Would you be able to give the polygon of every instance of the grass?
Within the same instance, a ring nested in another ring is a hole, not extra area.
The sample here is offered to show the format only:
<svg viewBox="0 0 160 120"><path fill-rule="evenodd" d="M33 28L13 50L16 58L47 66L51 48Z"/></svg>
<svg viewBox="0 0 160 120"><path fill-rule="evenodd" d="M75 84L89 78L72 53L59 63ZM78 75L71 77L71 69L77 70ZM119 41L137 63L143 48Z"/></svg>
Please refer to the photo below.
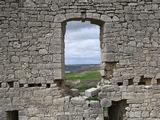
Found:
<svg viewBox="0 0 160 120"><path fill-rule="evenodd" d="M88 80L84 81L82 81L76 86L74 87L77 89L81 92L83 92L88 89L93 87L97 87L96 86L98 82L99 81L95 81L94 79L94 83L90 84L86 84L88 83Z"/></svg>
<svg viewBox="0 0 160 120"><path fill-rule="evenodd" d="M90 101L92 100L99 101L101 99L97 96L93 96L95 97L90 97L86 99Z"/></svg>
<svg viewBox="0 0 160 120"><path fill-rule="evenodd" d="M74 88L79 89L80 92L83 92L88 89L93 87L97 87L96 86L100 80L101 78L100 72L97 70L89 70L87 71L86 71L78 73L66 73L65 75L65 79L69 81L75 81L80 80L80 83L74 86Z"/></svg>
<svg viewBox="0 0 160 120"><path fill-rule="evenodd" d="M101 76L98 70L89 70L91 71L86 71L79 73L66 73L65 75L65 79L68 80L82 80L80 81L87 80L98 80L102 77Z"/></svg>

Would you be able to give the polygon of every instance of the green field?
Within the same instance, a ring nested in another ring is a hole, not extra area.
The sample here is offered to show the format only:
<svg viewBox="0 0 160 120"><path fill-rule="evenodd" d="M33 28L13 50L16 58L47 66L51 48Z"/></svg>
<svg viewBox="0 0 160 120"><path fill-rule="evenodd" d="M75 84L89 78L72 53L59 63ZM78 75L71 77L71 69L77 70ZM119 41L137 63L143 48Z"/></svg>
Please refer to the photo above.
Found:
<svg viewBox="0 0 160 120"><path fill-rule="evenodd" d="M65 75L65 79L68 80L99 80L101 78L100 74L98 70L89 70L91 71L86 71L78 73L66 73Z"/></svg>
<svg viewBox="0 0 160 120"><path fill-rule="evenodd" d="M90 71L86 71L78 73L66 73L65 75L65 79L69 81L76 81L80 80L80 83L77 85L72 88L75 88L79 89L80 92L84 92L85 90L90 88L92 87L96 87L96 86L100 80L101 78L101 76L98 70L88 70Z"/></svg>

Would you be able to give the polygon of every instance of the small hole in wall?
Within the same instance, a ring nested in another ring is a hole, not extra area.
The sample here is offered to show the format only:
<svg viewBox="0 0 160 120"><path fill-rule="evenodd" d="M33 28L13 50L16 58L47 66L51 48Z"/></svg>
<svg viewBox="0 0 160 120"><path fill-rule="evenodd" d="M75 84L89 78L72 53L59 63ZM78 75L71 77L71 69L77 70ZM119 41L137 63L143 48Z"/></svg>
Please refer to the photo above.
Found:
<svg viewBox="0 0 160 120"><path fill-rule="evenodd" d="M118 82L117 84L118 86L122 86L123 84L123 82Z"/></svg>
<svg viewBox="0 0 160 120"><path fill-rule="evenodd" d="M28 84L28 87L41 87L43 85L39 83L40 84Z"/></svg>
<svg viewBox="0 0 160 120"><path fill-rule="evenodd" d="M46 88L50 88L51 84L46 84Z"/></svg>
<svg viewBox="0 0 160 120"><path fill-rule="evenodd" d="M19 87L24 87L24 84L19 84Z"/></svg>
<svg viewBox="0 0 160 120"><path fill-rule="evenodd" d="M128 80L128 85L133 85L134 84L133 79L134 78Z"/></svg>
<svg viewBox="0 0 160 120"><path fill-rule="evenodd" d="M88 104L88 107L90 107L90 104Z"/></svg>
<svg viewBox="0 0 160 120"><path fill-rule="evenodd" d="M137 84L140 85L146 85L144 81L141 81Z"/></svg>
<svg viewBox="0 0 160 120"><path fill-rule="evenodd" d="M0 87L2 87L2 83L0 83Z"/></svg>
<svg viewBox="0 0 160 120"><path fill-rule="evenodd" d="M118 45L122 45L122 43L118 43Z"/></svg>
<svg viewBox="0 0 160 120"><path fill-rule="evenodd" d="M14 82L12 80L11 82L7 82L9 87L11 88L14 87Z"/></svg>
<svg viewBox="0 0 160 120"><path fill-rule="evenodd" d="M141 76L140 83L139 81L138 85L151 85L151 82L152 78L144 78L144 76Z"/></svg>
<svg viewBox="0 0 160 120"><path fill-rule="evenodd" d="M157 85L160 85L160 79L157 79Z"/></svg>
<svg viewBox="0 0 160 120"><path fill-rule="evenodd" d="M85 120L84 116L83 119L84 120Z"/></svg>

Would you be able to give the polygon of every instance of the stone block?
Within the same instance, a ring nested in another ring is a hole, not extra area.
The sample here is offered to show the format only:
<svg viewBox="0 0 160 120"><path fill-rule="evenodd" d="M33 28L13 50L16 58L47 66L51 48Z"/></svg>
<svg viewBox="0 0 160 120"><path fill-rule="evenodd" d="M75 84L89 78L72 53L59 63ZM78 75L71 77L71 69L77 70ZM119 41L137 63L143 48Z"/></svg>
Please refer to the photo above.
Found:
<svg viewBox="0 0 160 120"><path fill-rule="evenodd" d="M31 107L27 109L28 115L32 116L36 116L34 115L38 114L39 110L35 107ZM38 118L33 118L33 120L36 119Z"/></svg>
<svg viewBox="0 0 160 120"><path fill-rule="evenodd" d="M142 114L143 119L144 118L148 118L150 116L150 112L148 111L143 111Z"/></svg>
<svg viewBox="0 0 160 120"><path fill-rule="evenodd" d="M37 117L32 117L28 120L39 120L41 118Z"/></svg>
<svg viewBox="0 0 160 120"><path fill-rule="evenodd" d="M78 89L71 89L72 94L71 92L72 96L78 96L80 94Z"/></svg>
<svg viewBox="0 0 160 120"><path fill-rule="evenodd" d="M8 87L7 86L7 83L3 82L5 83L1 83L1 87L4 88Z"/></svg>
<svg viewBox="0 0 160 120"><path fill-rule="evenodd" d="M115 53L102 53L102 61L107 62L117 62L118 60L116 56L118 55Z"/></svg>
<svg viewBox="0 0 160 120"><path fill-rule="evenodd" d="M58 5L57 4L53 4L51 7L51 10L54 11L58 10Z"/></svg>
<svg viewBox="0 0 160 120"><path fill-rule="evenodd" d="M65 103L65 98L63 97L61 98L57 98L53 99L53 105L58 105L58 106L66 104Z"/></svg>
<svg viewBox="0 0 160 120"><path fill-rule="evenodd" d="M85 92L85 96L90 97L97 96L99 91L99 88L89 88L91 89L87 89Z"/></svg>
<svg viewBox="0 0 160 120"><path fill-rule="evenodd" d="M84 105L85 103L86 98L84 97L75 97L71 98L71 103L74 105Z"/></svg>
<svg viewBox="0 0 160 120"><path fill-rule="evenodd" d="M13 48L20 48L21 46L22 45L18 42L14 42L13 44Z"/></svg>
<svg viewBox="0 0 160 120"><path fill-rule="evenodd" d="M53 21L53 16L49 15L46 15L45 17L45 21Z"/></svg>
<svg viewBox="0 0 160 120"><path fill-rule="evenodd" d="M100 104L99 101L91 100L89 103L91 108L100 108Z"/></svg>
<svg viewBox="0 0 160 120"><path fill-rule="evenodd" d="M28 120L27 117L28 116L19 116L19 119L22 120Z"/></svg>
<svg viewBox="0 0 160 120"><path fill-rule="evenodd" d="M18 78L23 78L27 75L26 74L24 70L19 70L15 71L15 77Z"/></svg>
<svg viewBox="0 0 160 120"><path fill-rule="evenodd" d="M54 75L54 79L57 80L62 80L64 78L64 74L62 70L57 68L56 70L55 68Z"/></svg>
<svg viewBox="0 0 160 120"><path fill-rule="evenodd" d="M40 49L39 52L39 54L44 55L45 55L49 52L45 49Z"/></svg>
<svg viewBox="0 0 160 120"><path fill-rule="evenodd" d="M14 86L15 88L19 88L19 82L14 82Z"/></svg>
<svg viewBox="0 0 160 120"><path fill-rule="evenodd" d="M28 22L28 27L38 27L42 25L41 22Z"/></svg>
<svg viewBox="0 0 160 120"><path fill-rule="evenodd" d="M104 70L100 70L100 72L101 76L105 76L106 75Z"/></svg>
<svg viewBox="0 0 160 120"><path fill-rule="evenodd" d="M57 115L57 120L69 120L69 115Z"/></svg>
<svg viewBox="0 0 160 120"><path fill-rule="evenodd" d="M20 62L19 61L19 57L17 56L12 56L11 58L11 62L16 63Z"/></svg>
<svg viewBox="0 0 160 120"><path fill-rule="evenodd" d="M117 86L113 85L105 85L101 87L101 91L103 92L107 92L105 93L110 92L115 92L120 90L121 89Z"/></svg>
<svg viewBox="0 0 160 120"><path fill-rule="evenodd" d="M104 107L110 107L112 104L111 100L106 98L103 98L101 101L101 106Z"/></svg>
<svg viewBox="0 0 160 120"><path fill-rule="evenodd" d="M126 93L128 92L123 92L122 95L122 99L131 99L131 100L136 98L134 97L136 97L134 92Z"/></svg>
<svg viewBox="0 0 160 120"><path fill-rule="evenodd" d="M66 19L65 15L61 14L59 14L55 16L54 21L54 22L58 23L56 22L62 22L66 20Z"/></svg>
<svg viewBox="0 0 160 120"><path fill-rule="evenodd" d="M52 105L53 97L51 96L46 96L44 99L45 104L48 105Z"/></svg>
<svg viewBox="0 0 160 120"><path fill-rule="evenodd" d="M108 22L112 22L112 21L111 17L110 17L106 15L101 15L101 19L104 21Z"/></svg>
<svg viewBox="0 0 160 120"><path fill-rule="evenodd" d="M31 0L25 0L24 5L26 7L36 7L35 3Z"/></svg>
<svg viewBox="0 0 160 120"><path fill-rule="evenodd" d="M160 73L157 73L156 78L156 79L160 79Z"/></svg>

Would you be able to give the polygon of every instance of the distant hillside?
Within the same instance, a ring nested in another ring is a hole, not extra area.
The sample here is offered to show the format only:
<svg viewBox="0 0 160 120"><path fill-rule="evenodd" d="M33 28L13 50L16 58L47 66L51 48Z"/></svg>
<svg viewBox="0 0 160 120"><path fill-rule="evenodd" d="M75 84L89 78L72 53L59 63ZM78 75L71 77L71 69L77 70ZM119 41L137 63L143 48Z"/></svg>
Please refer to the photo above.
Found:
<svg viewBox="0 0 160 120"><path fill-rule="evenodd" d="M88 70L96 70L100 68L100 65L98 64L79 64L81 65L77 64L79 65L65 65L65 71L74 72L80 72Z"/></svg>

